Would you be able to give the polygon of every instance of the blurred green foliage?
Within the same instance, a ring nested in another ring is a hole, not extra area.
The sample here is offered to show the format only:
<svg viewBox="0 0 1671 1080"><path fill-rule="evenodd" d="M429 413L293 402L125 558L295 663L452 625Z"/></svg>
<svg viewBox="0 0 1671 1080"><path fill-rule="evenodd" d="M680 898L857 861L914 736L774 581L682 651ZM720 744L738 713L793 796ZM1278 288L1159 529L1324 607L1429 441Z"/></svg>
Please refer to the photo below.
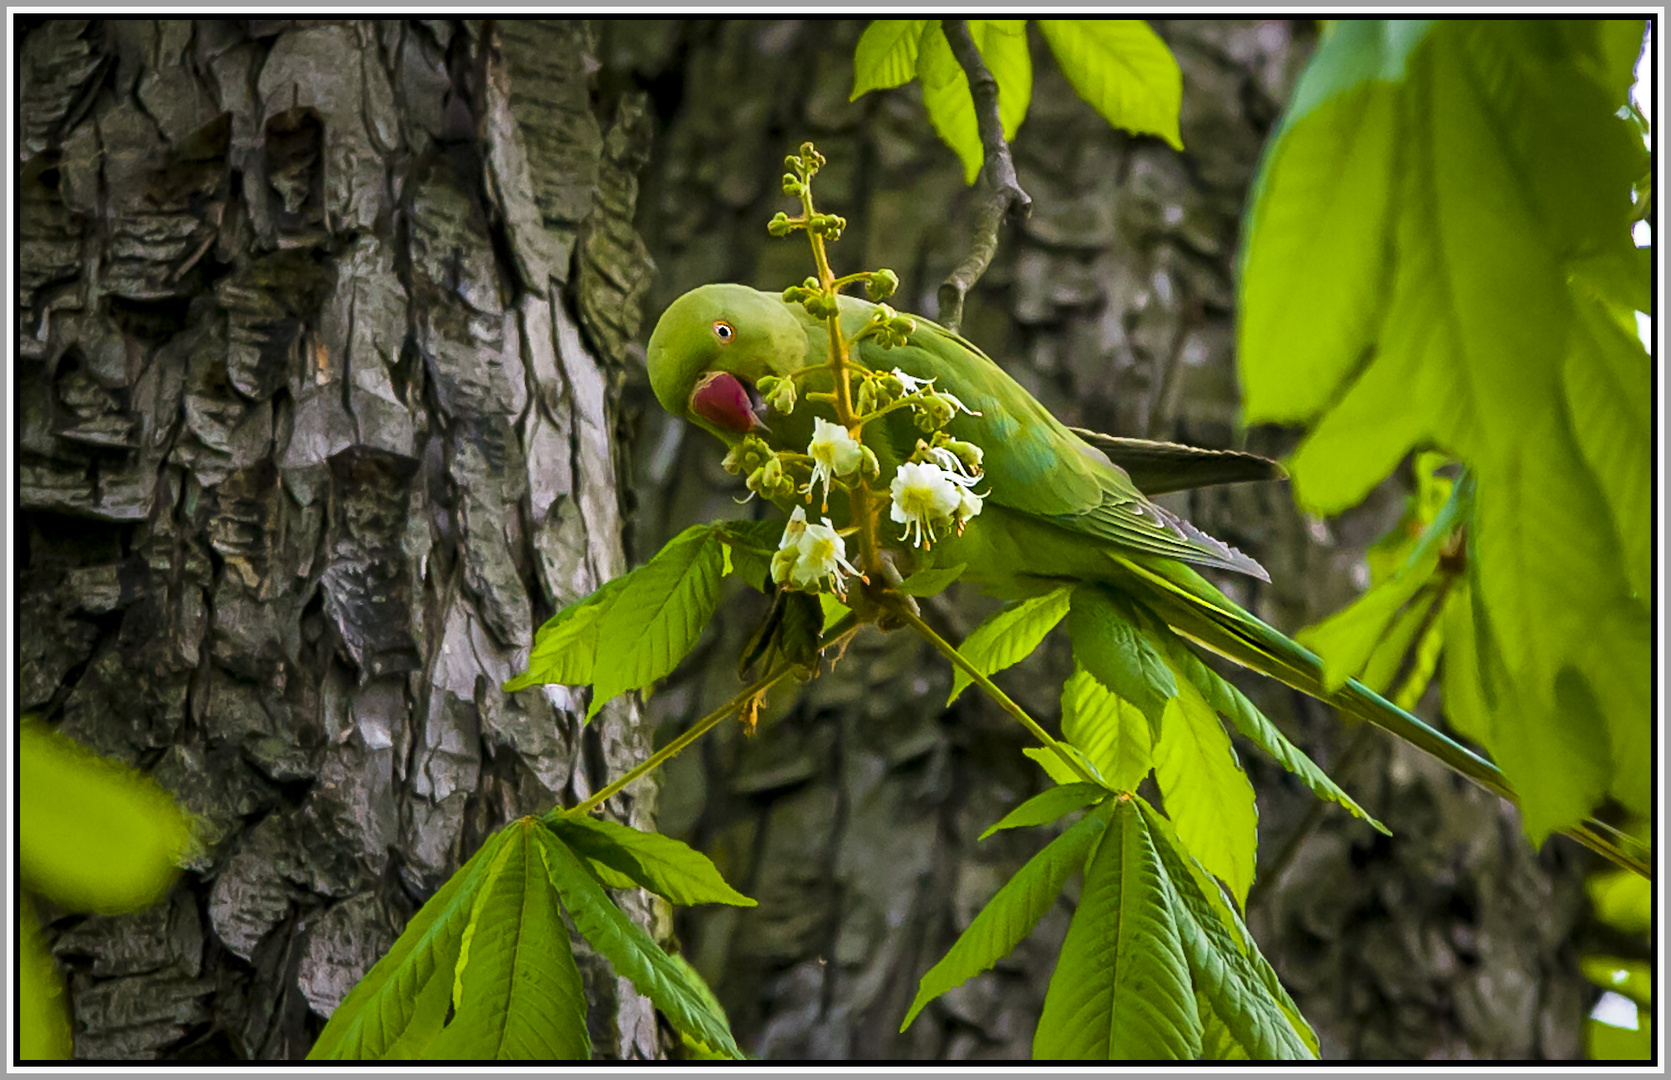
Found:
<svg viewBox="0 0 1671 1080"><path fill-rule="evenodd" d="M166 792L147 776L88 751L30 716L23 719L18 732L18 859L22 888L70 912L106 913L144 909L167 893L192 840L191 823ZM26 1060L68 1058L72 1052L69 1016L63 984L46 946L33 904L26 894L19 907L19 1056Z"/></svg>
<svg viewBox="0 0 1671 1080"><path fill-rule="evenodd" d="M1161 137L1176 149L1183 149L1179 129L1182 83L1180 68L1165 42L1142 20L1112 19L1104 20L1038 20L1037 25L1062 70L1080 97L1115 128ZM874 20L855 49L853 100L872 90L893 88L919 79L930 124L963 163L966 182L973 185L985 161L969 81L948 42L940 20ZM1025 117L1031 98L1033 74L1025 20L969 20L970 36L998 87L999 118L1005 140L1013 139Z"/></svg>
<svg viewBox="0 0 1671 1080"><path fill-rule="evenodd" d="M1239 356L1248 422L1306 423L1311 429L1289 463L1297 499L1312 513L1335 514L1357 503L1414 449L1436 448L1464 463L1474 485L1470 500L1426 534L1359 604L1310 632L1335 674L1393 679L1401 665L1384 659L1415 649L1414 675L1443 653L1444 707L1453 727L1487 747L1519 793L1525 826L1533 840L1580 821L1610 797L1635 814L1648 812L1651 778L1652 363L1637 333L1635 312L1649 308L1649 260L1633 244L1630 225L1645 212L1649 157L1628 96L1645 27L1642 20L1339 21L1325 35L1266 154L1246 228L1242 263Z"/></svg>

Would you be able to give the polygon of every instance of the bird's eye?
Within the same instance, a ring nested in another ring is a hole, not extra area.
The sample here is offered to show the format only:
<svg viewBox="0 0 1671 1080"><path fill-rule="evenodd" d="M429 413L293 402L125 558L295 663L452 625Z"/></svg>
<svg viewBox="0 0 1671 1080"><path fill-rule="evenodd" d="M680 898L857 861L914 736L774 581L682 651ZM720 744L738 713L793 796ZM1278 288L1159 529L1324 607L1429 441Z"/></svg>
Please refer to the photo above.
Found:
<svg viewBox="0 0 1671 1080"><path fill-rule="evenodd" d="M718 339L723 343L728 343L734 338L735 334L734 328L727 321L721 320L716 320L713 325L713 331Z"/></svg>

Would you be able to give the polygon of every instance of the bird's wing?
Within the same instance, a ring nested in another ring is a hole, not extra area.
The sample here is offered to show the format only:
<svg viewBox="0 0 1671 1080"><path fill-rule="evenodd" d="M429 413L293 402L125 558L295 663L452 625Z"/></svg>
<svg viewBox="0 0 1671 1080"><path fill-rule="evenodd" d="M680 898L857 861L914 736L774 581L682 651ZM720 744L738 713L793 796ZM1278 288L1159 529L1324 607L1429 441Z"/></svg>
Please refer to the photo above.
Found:
<svg viewBox="0 0 1671 1080"><path fill-rule="evenodd" d="M1106 454L1113 463L1124 470L1139 490L1150 496L1177 491L1228 483L1280 480L1288 475L1279 462L1243 451L1206 449L1174 443L1112 436L1072 426L1070 431Z"/></svg>
<svg viewBox="0 0 1671 1080"><path fill-rule="evenodd" d="M1061 527L1131 551L1242 572L1268 581L1268 575L1256 562L1147 500L1126 472L1060 422L975 345L927 320L920 320L907 345L865 355L874 366L896 366L915 377L935 377L937 387L958 397L975 415L960 414L947 429L953 437L976 443L983 449L989 500L998 505L1044 518Z"/></svg>

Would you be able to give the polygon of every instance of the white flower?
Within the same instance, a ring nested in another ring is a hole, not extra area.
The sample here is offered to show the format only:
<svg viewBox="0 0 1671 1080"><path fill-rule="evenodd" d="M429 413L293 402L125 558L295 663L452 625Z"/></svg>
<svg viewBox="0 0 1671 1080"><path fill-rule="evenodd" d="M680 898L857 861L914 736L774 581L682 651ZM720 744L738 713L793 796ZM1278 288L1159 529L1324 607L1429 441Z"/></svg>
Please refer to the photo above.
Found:
<svg viewBox="0 0 1671 1080"><path fill-rule="evenodd" d="M928 452L943 470L953 475L954 481L967 486L979 479L979 470L970 468L959 456L947 447L932 447Z"/></svg>
<svg viewBox="0 0 1671 1080"><path fill-rule="evenodd" d="M806 517L803 509L797 505L792 511L779 546L779 550L790 548L796 545L807 527Z"/></svg>
<svg viewBox="0 0 1671 1080"><path fill-rule="evenodd" d="M946 400L955 412L961 412L976 416L981 414L968 408L961 400L951 393L934 389L935 378L921 379L910 375L895 367L890 373L902 383L907 394L913 394L926 390Z"/></svg>
<svg viewBox="0 0 1671 1080"><path fill-rule="evenodd" d="M804 491L809 494L822 478L824 488L823 509L827 511L829 494L832 477L844 477L852 474L859 468L862 458L862 446L843 426L817 418L813 437L807 452L814 460L811 479Z"/></svg>
<svg viewBox="0 0 1671 1080"><path fill-rule="evenodd" d="M858 576L859 572L845 557L845 543L826 517L822 524L808 525L798 544L799 557L790 575L791 583L799 588L808 588L827 577L832 579L834 591L838 594L844 594L846 589L845 575Z"/></svg>
<svg viewBox="0 0 1671 1080"><path fill-rule="evenodd" d="M959 494L959 504L954 514L959 535L967 521L980 513L983 505L983 497L976 494L967 488L961 488Z"/></svg>
<svg viewBox="0 0 1671 1080"><path fill-rule="evenodd" d="M903 384L906 393L915 393L925 388L931 388L935 379L919 379L904 372L897 367L890 373Z"/></svg>
<svg viewBox="0 0 1671 1080"><path fill-rule="evenodd" d="M890 487L892 506L890 514L892 520L907 526L900 540L909 539L915 531L914 545L927 549L935 537L935 530L950 525L963 500L964 490L955 475L932 463L906 462L899 467Z"/></svg>
<svg viewBox="0 0 1671 1080"><path fill-rule="evenodd" d="M845 594L847 575L862 576L845 557L845 542L826 517L821 524L808 524L804 511L798 506L792 512L772 565L772 580L798 589L813 590L826 579L831 579L833 590L838 594Z"/></svg>

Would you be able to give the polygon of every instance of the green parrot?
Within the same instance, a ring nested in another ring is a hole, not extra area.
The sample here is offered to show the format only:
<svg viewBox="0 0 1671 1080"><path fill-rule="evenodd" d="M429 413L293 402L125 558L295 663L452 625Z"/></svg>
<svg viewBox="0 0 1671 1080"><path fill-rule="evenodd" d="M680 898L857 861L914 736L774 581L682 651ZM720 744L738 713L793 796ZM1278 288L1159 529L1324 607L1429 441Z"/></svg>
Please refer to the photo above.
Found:
<svg viewBox="0 0 1671 1080"><path fill-rule="evenodd" d="M860 341L858 359L873 370L899 370L953 395L966 405L945 428L951 437L978 445L984 453L983 507L959 535L946 534L925 552L898 545L901 572L964 564L962 579L997 599L1017 601L1064 585L1091 581L1111 588L1189 640L1331 704L1348 716L1368 721L1427 751L1488 789L1512 800L1513 792L1495 767L1358 682L1326 686L1320 658L1238 606L1191 567L1202 566L1270 579L1256 562L1150 501L1147 495L1224 482L1281 478L1280 465L1254 455L1111 437L1065 426L965 337L913 315L915 327L904 342L886 350L871 337ZM646 367L662 407L733 446L753 432L780 450L807 448L817 418L834 419L829 407L805 399L787 416L765 407L755 390L762 378L807 370L806 391L829 390L827 325L780 296L733 284L713 284L688 292L667 308L650 337ZM904 409L868 425L864 435L886 478L914 451L920 433ZM850 337L871 319L877 305L841 295L839 309L843 331ZM1613 841L1583 831L1573 831L1578 840L1617 859ZM831 506L837 527L844 526L839 497Z"/></svg>
<svg viewBox="0 0 1671 1080"><path fill-rule="evenodd" d="M1017 599L1047 591L1067 580L1101 580L1110 573L1109 550L1239 571L1269 581L1260 565L1150 501L1145 495L1228 481L1281 477L1280 465L1254 455L1106 436L1064 426L986 355L964 338L923 318L905 343L886 350L870 339L860 343L861 360L873 369L902 371L955 396L968 407L947 426L948 435L983 448L986 487L983 512L960 536L948 536L929 551L904 557L913 570L928 564L965 565L964 579L1000 599ZM753 389L762 378L816 366L828 354L826 325L778 296L735 285L707 285L684 295L668 308L651 337L647 360L652 385L662 406L733 445L750 432L769 433L768 441L782 449L805 449L817 418L834 419L830 408L808 402L786 416L763 410ZM867 429L866 437L886 477L911 454L920 435L906 412L896 412ZM844 295L840 300L844 332L855 333L870 319L876 305ZM807 379L808 390L830 390L828 372L815 370Z"/></svg>

